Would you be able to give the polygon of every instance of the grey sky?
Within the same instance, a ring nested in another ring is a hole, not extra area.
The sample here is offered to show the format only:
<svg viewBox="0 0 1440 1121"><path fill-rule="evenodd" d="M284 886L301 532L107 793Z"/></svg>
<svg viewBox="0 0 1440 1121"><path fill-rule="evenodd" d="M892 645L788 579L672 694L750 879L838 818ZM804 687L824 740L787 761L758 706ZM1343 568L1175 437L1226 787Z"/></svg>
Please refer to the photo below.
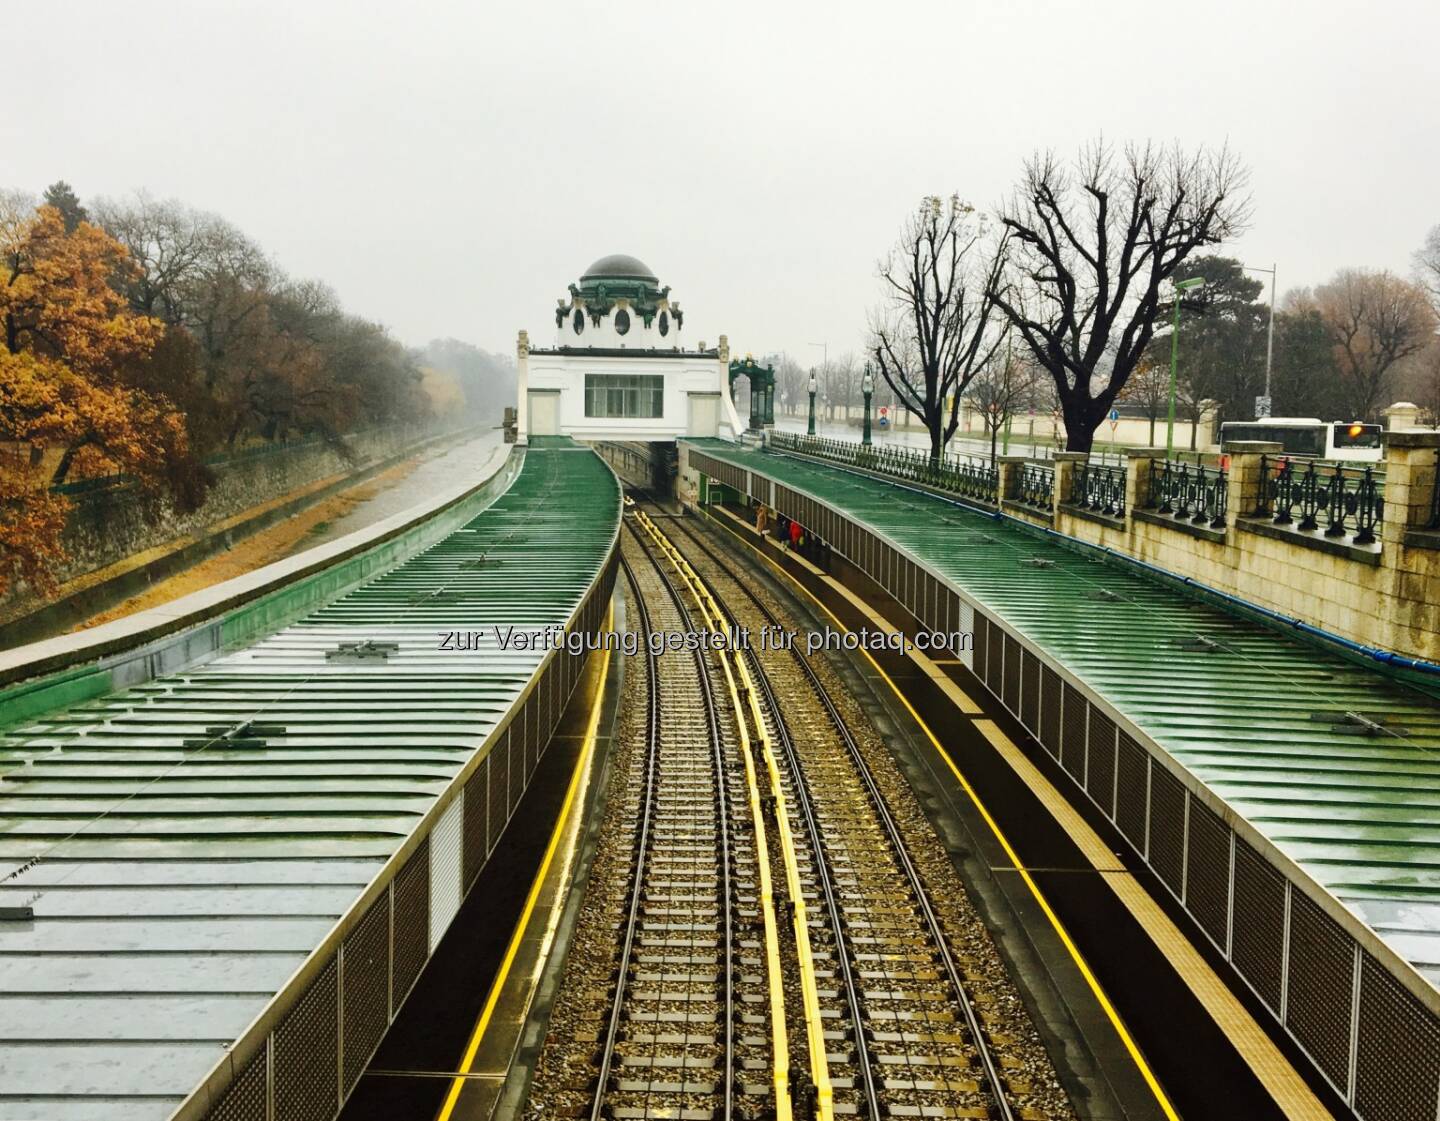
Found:
<svg viewBox="0 0 1440 1121"><path fill-rule="evenodd" d="M874 266L921 195L956 191L982 206L999 200L1036 146L1068 152L1093 135L1232 145L1253 169L1254 229L1232 250L1251 264L1279 262L1281 287L1318 283L1347 264L1408 270L1410 255L1440 215L1434 44L1440 40L1440 4L1193 0L1189 3L784 3L370 3L311 0L245 4L88 1L7 8L7 107L0 119L0 185L36 190L62 176L85 198L142 188L223 214L262 244L292 274L327 280L351 310L383 321L410 344L449 334L508 353L520 326L548 340L555 300L594 257L627 251L649 262L687 310L686 335L712 342L722 330L742 353L786 350L806 362L862 344L867 312L879 295Z"/></svg>

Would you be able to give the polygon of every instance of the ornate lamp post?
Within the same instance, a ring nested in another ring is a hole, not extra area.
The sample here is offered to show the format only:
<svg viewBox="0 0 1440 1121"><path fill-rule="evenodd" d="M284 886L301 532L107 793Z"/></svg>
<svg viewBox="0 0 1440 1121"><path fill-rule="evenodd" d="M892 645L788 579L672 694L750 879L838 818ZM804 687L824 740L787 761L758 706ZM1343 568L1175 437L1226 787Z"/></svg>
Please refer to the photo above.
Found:
<svg viewBox="0 0 1440 1121"><path fill-rule="evenodd" d="M809 376L808 384L809 402L809 410L807 435L812 437L816 435L816 424L815 407L818 384L816 373L812 370Z"/></svg>
<svg viewBox="0 0 1440 1121"><path fill-rule="evenodd" d="M874 385L871 363L867 362L865 365L862 380L862 390L864 398L864 408L862 438L862 446L869 447L872 443L871 414L871 404Z"/></svg>

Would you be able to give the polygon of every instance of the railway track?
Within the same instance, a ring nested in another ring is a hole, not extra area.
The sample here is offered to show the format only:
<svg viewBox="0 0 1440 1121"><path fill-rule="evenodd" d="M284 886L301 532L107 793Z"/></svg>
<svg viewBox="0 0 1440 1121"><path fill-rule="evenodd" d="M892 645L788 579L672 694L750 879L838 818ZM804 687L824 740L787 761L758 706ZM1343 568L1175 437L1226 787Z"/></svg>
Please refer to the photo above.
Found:
<svg viewBox="0 0 1440 1121"><path fill-rule="evenodd" d="M967 978L909 845L851 728L812 662L797 648L766 648L753 643L748 655L757 665L779 741L797 779L794 812L803 818L820 853L817 888L833 900L837 999L853 1009L857 1113L873 1117L989 1117L1007 1120L1051 1114L1030 1100L1028 1081L1006 1074L1024 1065L1004 1050L1014 1025L986 1022L976 998L990 995ZM731 608L736 625L794 632L799 627L762 598L753 578L746 579L681 520L675 526L698 573Z"/></svg>
<svg viewBox="0 0 1440 1121"><path fill-rule="evenodd" d="M834 1117L1070 1118L1070 1111L1033 1095L1023 1065L1003 1050L1008 1024L982 1014L972 958L960 958L870 765L821 675L798 651L761 650L752 644L761 624L779 628L787 622L710 546L675 520L657 520L635 507L624 543L625 566L641 635L698 633L728 636L716 649L644 654L644 720L634 719L619 819L631 825L629 857L592 876L585 910L598 916L593 940L613 943L611 959L567 964L566 985L531 1092L530 1114L640 1121L652 1118L822 1119ZM750 629L751 645L736 641L741 626ZM609 966L597 985L596 966Z"/></svg>
<svg viewBox="0 0 1440 1121"><path fill-rule="evenodd" d="M784 1079L787 1063L774 1063L774 1039L768 1028L784 999L779 977L767 961L759 866L733 714L716 704L724 672L716 652L658 654L647 646L627 675L610 797L612 808L587 888L585 915L568 958L567 977L529 1097L528 1114L535 1117L751 1119L774 1115L775 1079ZM692 625L681 592L633 534L622 538L622 565L639 634L682 632Z"/></svg>
<svg viewBox="0 0 1440 1121"><path fill-rule="evenodd" d="M674 1117L698 1113L730 1119L734 1112L736 965L735 924L754 922L753 908L741 906L732 877L737 859L753 865L753 855L734 851L729 826L732 779L725 762L725 739L710 683L711 667L698 651L692 661L663 659L647 646L645 654L646 707L641 785L635 803L636 857L623 914L609 1015L598 1036L599 1060L589 1117ZM640 575L627 555L624 565L641 634L679 626L685 611L680 596L658 568L641 566Z"/></svg>

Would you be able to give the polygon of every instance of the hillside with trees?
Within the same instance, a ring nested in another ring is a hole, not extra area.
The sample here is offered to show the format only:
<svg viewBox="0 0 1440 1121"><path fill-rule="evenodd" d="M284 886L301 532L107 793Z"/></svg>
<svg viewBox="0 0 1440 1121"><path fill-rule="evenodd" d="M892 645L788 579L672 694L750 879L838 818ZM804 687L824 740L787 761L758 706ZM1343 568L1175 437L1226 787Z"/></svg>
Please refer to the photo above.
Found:
<svg viewBox="0 0 1440 1121"><path fill-rule="evenodd" d="M0 192L0 248L4 271L0 302L5 344L0 363L0 594L18 578L43 588L48 568L60 557L60 535L70 502L53 487L79 479L121 473L185 511L203 504L208 477L202 460L215 452L306 437L332 439L360 427L425 420L431 412L418 363L382 326L345 312L331 290L317 282L290 279L254 242L219 216L143 195L84 205L64 181L52 185L38 203L19 191Z"/></svg>

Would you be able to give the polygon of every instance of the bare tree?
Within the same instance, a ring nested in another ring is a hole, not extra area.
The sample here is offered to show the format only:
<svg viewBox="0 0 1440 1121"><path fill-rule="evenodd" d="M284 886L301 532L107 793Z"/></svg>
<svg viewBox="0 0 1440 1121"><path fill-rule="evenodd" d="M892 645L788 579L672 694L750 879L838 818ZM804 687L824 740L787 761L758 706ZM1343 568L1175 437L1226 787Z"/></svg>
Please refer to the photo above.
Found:
<svg viewBox="0 0 1440 1121"><path fill-rule="evenodd" d="M1149 446L1155 446L1157 421L1168 402L1169 368L1145 354L1137 364L1118 399L1140 408L1149 422Z"/></svg>
<svg viewBox="0 0 1440 1121"><path fill-rule="evenodd" d="M1314 299L1333 342L1340 378L1341 402L1350 415L1341 419L1367 420L1385 402L1396 364L1432 342L1436 319L1422 288L1387 271L1344 269L1333 280L1315 290Z"/></svg>
<svg viewBox="0 0 1440 1121"><path fill-rule="evenodd" d="M1041 371L1028 355L1016 354L1008 348L1004 354L996 354L972 380L967 396L982 420L990 443L990 460L995 462L999 433L1021 408L1033 408L1036 403L1036 391Z"/></svg>
<svg viewBox="0 0 1440 1121"><path fill-rule="evenodd" d="M1405 361L1405 369L1397 375L1397 395L1421 405L1424 424L1440 425L1440 337L1436 337L1428 346Z"/></svg>
<svg viewBox="0 0 1440 1121"><path fill-rule="evenodd" d="M847 422L860 400L861 366L854 353L847 352L823 366L822 383L831 421L836 419L837 412L843 409L843 415Z"/></svg>
<svg viewBox="0 0 1440 1121"><path fill-rule="evenodd" d="M902 407L920 417L930 435L930 458L937 463L958 425L959 399L973 378L996 354L1007 332L996 305L1001 258L975 209L952 195L948 200L928 196L907 221L899 241L879 267L887 298L872 327L871 349L881 374Z"/></svg>
<svg viewBox="0 0 1440 1121"><path fill-rule="evenodd" d="M1436 308L1440 311L1440 224L1430 230L1422 247L1416 252L1414 260L1420 282L1427 290Z"/></svg>
<svg viewBox="0 0 1440 1121"><path fill-rule="evenodd" d="M22 238L29 223L33 220L37 202L33 195L20 190L0 188L0 252L11 253Z"/></svg>
<svg viewBox="0 0 1440 1121"><path fill-rule="evenodd" d="M158 201L141 191L125 202L102 198L95 206L96 216L105 229L126 247L139 272L125 284L133 308L142 314L158 316L170 325L184 322L186 296L198 281L210 247L219 237L223 219L195 210L173 200Z"/></svg>
<svg viewBox="0 0 1440 1121"><path fill-rule="evenodd" d="M808 372L798 362L783 353L773 361L776 371L776 406L790 413L804 413L807 399Z"/></svg>
<svg viewBox="0 0 1440 1121"><path fill-rule="evenodd" d="M1050 152L1028 160L1022 181L1001 214L1008 247L1008 268L991 286L993 298L1053 380L1062 411L1070 450L1089 451L1095 431L1124 387L1154 334L1163 285L1192 252L1241 232L1249 216L1245 171L1230 151L1186 153L1178 147L1130 146L1118 157L1111 146L1100 140L1082 151L1071 168L1063 167Z"/></svg>

